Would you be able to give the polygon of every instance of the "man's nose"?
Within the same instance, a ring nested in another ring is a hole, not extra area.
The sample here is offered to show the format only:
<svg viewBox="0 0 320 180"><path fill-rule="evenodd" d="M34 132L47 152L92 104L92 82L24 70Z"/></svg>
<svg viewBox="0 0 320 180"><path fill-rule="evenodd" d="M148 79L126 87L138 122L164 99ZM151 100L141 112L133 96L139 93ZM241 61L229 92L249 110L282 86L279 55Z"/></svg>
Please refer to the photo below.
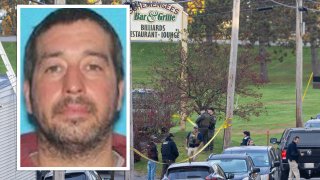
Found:
<svg viewBox="0 0 320 180"><path fill-rule="evenodd" d="M84 84L82 75L80 70L76 67L69 67L66 73L63 82L64 80L64 85L63 83L64 88L64 92L68 94L80 94L84 92Z"/></svg>

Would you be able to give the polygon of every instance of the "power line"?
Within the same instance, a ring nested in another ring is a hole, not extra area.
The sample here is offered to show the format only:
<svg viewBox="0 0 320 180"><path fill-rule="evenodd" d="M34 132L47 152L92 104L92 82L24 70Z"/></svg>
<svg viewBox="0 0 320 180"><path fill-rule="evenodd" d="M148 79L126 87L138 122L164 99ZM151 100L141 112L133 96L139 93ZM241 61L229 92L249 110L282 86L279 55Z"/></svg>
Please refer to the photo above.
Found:
<svg viewBox="0 0 320 180"><path fill-rule="evenodd" d="M269 0L272 2L279 5L290 8L295 9L298 7L294 6L293 6L281 3L274 0ZM299 7L300 12L301 11L305 11L305 10L313 12L320 12L320 10L310 8L304 7Z"/></svg>
<svg viewBox="0 0 320 180"><path fill-rule="evenodd" d="M319 2L312 0L305 0L316 4L320 4L320 2Z"/></svg>
<svg viewBox="0 0 320 180"><path fill-rule="evenodd" d="M296 9L296 6L293 6L281 3L274 0L269 0L272 2L279 5L290 8Z"/></svg>

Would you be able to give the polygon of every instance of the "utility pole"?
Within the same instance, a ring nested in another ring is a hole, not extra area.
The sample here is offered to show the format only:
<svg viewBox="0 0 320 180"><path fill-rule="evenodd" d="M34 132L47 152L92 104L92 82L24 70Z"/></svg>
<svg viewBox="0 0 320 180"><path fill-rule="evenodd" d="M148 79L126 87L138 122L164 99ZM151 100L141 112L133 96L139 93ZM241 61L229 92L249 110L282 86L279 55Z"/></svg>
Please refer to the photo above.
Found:
<svg viewBox="0 0 320 180"><path fill-rule="evenodd" d="M61 5L66 4L66 0L55 0L54 3L55 4Z"/></svg>
<svg viewBox="0 0 320 180"><path fill-rule="evenodd" d="M237 60L238 44L239 28L240 8L240 0L233 0L233 9L232 26L231 47L230 53L229 68L228 84L227 91L227 98L226 119L228 123L228 124L232 124L233 113L234 107L234 100L235 84L236 74ZM230 146L231 138L231 134L232 130L231 126L227 127L224 131L224 142L223 147L224 149Z"/></svg>
<svg viewBox="0 0 320 180"><path fill-rule="evenodd" d="M181 67L180 78L182 91L181 89L180 92L180 130L184 131L186 129L187 109L187 96L186 89L188 85L187 78L187 58L188 54L187 53L188 49L187 45L188 37L187 29L188 21L188 17L187 13L183 12L182 13L182 23L181 28L182 26L181 39L181 48L180 55L181 63Z"/></svg>
<svg viewBox="0 0 320 180"><path fill-rule="evenodd" d="M55 170L54 172L53 170L53 179L56 180L64 180L65 179L64 175L64 171L62 170L58 170L60 171Z"/></svg>
<svg viewBox="0 0 320 180"><path fill-rule="evenodd" d="M302 85L303 61L303 57L302 32L302 6L302 0L297 0L296 13L296 127L302 127Z"/></svg>

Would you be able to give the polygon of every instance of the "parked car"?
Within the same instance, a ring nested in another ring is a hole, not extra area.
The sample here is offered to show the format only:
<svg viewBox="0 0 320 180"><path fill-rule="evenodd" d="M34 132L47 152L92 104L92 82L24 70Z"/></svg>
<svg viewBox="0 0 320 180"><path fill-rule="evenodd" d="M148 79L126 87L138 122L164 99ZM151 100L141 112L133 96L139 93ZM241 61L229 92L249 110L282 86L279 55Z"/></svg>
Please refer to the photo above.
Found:
<svg viewBox="0 0 320 180"><path fill-rule="evenodd" d="M297 145L298 150L300 154L298 161L298 167L300 171L300 175L305 178L318 177L320 176L320 172L319 170L320 166L319 161L320 163L320 142L318 139L320 136L320 128L288 128L284 130L284 131L280 140L278 142L277 138L270 138L270 142L274 144L278 144L278 148L277 152L278 152L281 158L280 164L281 174L281 179L283 180L288 179L289 168L288 161L286 155L287 147L292 141L295 136L300 136L300 141Z"/></svg>
<svg viewBox="0 0 320 180"><path fill-rule="evenodd" d="M311 119L307 121L304 126L306 128L320 128L320 119Z"/></svg>
<svg viewBox="0 0 320 180"><path fill-rule="evenodd" d="M234 178L232 173L228 174L226 174L220 166L216 164L212 164L208 162L193 162L189 163L176 163L169 166L162 180L189 179L195 179L216 180L223 180L230 179Z"/></svg>
<svg viewBox="0 0 320 180"><path fill-rule="evenodd" d="M90 171L72 170L66 170L65 173L65 180L102 180L101 178L96 171ZM44 180L53 180L53 171L50 171L44 178Z"/></svg>
<svg viewBox="0 0 320 180"><path fill-rule="evenodd" d="M228 148L223 151L223 154L248 154L252 159L256 167L260 168L260 172L261 178L263 180L279 180L281 176L280 163L280 159L276 152L275 148L271 146L240 146L238 147L232 147Z"/></svg>
<svg viewBox="0 0 320 180"><path fill-rule="evenodd" d="M220 165L226 174L230 173L234 174L234 180L260 180L261 178L259 172L260 172L260 168L256 167L253 162L250 156L246 154L220 154L216 155L210 155L207 161L213 163Z"/></svg>

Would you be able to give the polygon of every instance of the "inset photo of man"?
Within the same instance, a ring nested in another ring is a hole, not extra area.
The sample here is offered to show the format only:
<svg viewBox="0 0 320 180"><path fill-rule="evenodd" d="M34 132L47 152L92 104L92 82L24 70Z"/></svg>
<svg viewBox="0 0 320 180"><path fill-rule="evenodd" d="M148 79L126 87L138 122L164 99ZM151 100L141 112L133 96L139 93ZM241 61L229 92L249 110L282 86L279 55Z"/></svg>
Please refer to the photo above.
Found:
<svg viewBox="0 0 320 180"><path fill-rule="evenodd" d="M125 6L68 6L18 6L18 92L18 125L17 129L18 147L18 170L30 170L51 169L64 170L68 169L117 170L129 170L129 155L130 89L130 65L129 58L130 54L129 23L129 8Z"/></svg>

